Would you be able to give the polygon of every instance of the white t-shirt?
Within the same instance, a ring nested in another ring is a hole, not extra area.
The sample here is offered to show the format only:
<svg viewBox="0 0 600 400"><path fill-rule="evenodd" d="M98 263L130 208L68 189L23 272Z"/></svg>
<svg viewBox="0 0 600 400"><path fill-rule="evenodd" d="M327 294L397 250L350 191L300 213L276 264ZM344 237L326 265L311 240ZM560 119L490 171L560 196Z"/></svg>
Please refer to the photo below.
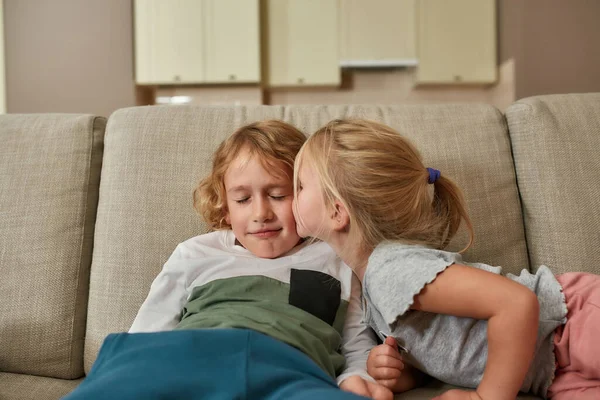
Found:
<svg viewBox="0 0 600 400"><path fill-rule="evenodd" d="M275 259L259 258L243 247L237 244L232 230L223 230L197 236L179 244L152 284L147 298L141 307L129 331L130 333L172 330L180 323L183 308L190 299L195 289L216 281L232 278L261 276L290 285L292 270L313 271L325 274L339 281L340 300L348 303L341 344L341 350L346 359L346 365L343 371L337 378L338 384L350 375L359 375L366 379L373 380L366 372L366 362L370 349L376 345L376 339L371 329L362 320L361 293L360 283L350 268L339 259L331 248L325 242L304 243L297 246L287 253Z"/></svg>

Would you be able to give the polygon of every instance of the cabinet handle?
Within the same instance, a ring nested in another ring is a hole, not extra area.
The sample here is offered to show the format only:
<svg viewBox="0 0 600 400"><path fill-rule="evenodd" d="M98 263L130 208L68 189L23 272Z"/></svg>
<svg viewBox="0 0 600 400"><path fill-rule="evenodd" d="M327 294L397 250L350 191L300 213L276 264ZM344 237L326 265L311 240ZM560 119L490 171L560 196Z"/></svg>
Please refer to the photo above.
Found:
<svg viewBox="0 0 600 400"><path fill-rule="evenodd" d="M229 80L236 80L236 75L234 74L230 74L229 76Z"/></svg>
<svg viewBox="0 0 600 400"><path fill-rule="evenodd" d="M298 78L297 82L300 84L304 84L305 81L304 78Z"/></svg>
<svg viewBox="0 0 600 400"><path fill-rule="evenodd" d="M175 79L173 80L177 82L181 81L181 79L180 75L175 75L173 79Z"/></svg>

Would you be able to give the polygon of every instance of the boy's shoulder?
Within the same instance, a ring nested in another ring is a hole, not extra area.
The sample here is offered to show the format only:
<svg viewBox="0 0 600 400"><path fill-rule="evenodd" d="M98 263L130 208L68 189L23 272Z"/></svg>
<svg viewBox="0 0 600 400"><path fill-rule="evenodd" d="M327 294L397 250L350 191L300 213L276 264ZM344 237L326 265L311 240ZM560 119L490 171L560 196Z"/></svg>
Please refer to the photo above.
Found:
<svg viewBox="0 0 600 400"><path fill-rule="evenodd" d="M230 247L229 244L230 235L232 236L233 232L226 230L220 230L192 237L180 243L177 247L176 251L182 256L186 258L200 256L209 256L218 253L227 252Z"/></svg>

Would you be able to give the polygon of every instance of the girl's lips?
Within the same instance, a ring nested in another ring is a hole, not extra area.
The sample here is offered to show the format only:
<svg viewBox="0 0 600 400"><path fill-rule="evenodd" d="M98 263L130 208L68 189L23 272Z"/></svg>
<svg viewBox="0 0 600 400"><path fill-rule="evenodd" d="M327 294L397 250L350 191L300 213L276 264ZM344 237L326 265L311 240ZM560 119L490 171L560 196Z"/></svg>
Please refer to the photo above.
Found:
<svg viewBox="0 0 600 400"><path fill-rule="evenodd" d="M281 232L282 229L280 228L280 229L273 230L269 230L259 231L251 234L259 238L269 238L273 237L277 235Z"/></svg>

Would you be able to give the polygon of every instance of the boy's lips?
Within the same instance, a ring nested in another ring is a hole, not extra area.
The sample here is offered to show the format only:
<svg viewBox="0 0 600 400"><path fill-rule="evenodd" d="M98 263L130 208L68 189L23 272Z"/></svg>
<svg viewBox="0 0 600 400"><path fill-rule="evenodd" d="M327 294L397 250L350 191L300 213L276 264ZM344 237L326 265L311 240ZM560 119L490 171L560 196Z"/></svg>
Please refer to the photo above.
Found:
<svg viewBox="0 0 600 400"><path fill-rule="evenodd" d="M252 232L250 234L259 238L269 238L277 235L281 232L282 228L277 228L279 229L269 229Z"/></svg>

